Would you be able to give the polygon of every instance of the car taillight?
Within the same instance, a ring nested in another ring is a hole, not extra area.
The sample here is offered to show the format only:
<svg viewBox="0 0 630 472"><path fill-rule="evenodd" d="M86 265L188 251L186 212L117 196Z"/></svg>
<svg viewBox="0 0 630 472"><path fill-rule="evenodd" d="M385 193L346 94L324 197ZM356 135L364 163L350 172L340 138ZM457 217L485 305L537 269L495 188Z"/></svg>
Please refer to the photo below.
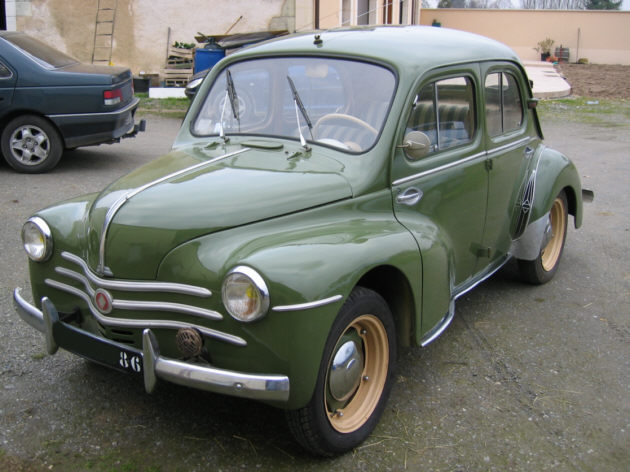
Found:
<svg viewBox="0 0 630 472"><path fill-rule="evenodd" d="M108 90L104 91L104 104L107 105L115 105L122 102L122 92L121 88L116 90Z"/></svg>

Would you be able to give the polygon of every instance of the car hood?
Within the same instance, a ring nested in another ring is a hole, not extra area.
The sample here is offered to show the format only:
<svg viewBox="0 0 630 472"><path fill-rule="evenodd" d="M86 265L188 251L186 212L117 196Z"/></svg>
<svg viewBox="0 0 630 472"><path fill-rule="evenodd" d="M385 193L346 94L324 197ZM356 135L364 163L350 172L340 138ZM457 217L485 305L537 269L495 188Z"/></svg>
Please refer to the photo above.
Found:
<svg viewBox="0 0 630 472"><path fill-rule="evenodd" d="M291 152L281 147L273 150L258 149L242 145L224 146L215 145L213 150L202 146L193 146L177 150L135 171L112 184L98 196L92 205L87 219L88 241L88 261L93 270L120 278L150 279L155 277L160 262L168 252L179 245L196 237L239 226L300 211L353 196L351 186L342 174L343 166L337 160L314 153L298 151Z"/></svg>

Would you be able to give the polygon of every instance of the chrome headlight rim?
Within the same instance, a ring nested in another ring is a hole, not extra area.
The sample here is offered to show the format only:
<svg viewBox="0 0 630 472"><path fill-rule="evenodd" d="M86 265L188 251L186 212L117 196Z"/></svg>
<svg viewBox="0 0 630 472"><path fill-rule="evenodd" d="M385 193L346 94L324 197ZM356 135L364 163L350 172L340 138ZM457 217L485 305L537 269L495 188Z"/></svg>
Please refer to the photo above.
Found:
<svg viewBox="0 0 630 472"><path fill-rule="evenodd" d="M270 297L268 288L262 276L255 270L247 266L241 265L235 267L228 272L225 277L222 284L222 296L223 304L230 315L239 322L250 323L259 320L267 314L270 304ZM258 309L253 315L245 316L239 313L234 312L228 300L227 288L229 283L233 280L233 276L243 276L248 279L254 289L256 289L260 302Z"/></svg>
<svg viewBox="0 0 630 472"><path fill-rule="evenodd" d="M192 90L198 88L199 86L203 81L203 79L206 77L200 77L202 78L197 78L192 80L186 85L186 89L188 90Z"/></svg>
<svg viewBox="0 0 630 472"><path fill-rule="evenodd" d="M52 233L47 223L40 217L31 217L23 224L21 235L24 249L30 259L36 262L45 262L52 256L53 244ZM42 239L43 244L43 248L40 255L37 255L28 249L26 239L27 231L29 231L29 227L34 227L39 233Z"/></svg>

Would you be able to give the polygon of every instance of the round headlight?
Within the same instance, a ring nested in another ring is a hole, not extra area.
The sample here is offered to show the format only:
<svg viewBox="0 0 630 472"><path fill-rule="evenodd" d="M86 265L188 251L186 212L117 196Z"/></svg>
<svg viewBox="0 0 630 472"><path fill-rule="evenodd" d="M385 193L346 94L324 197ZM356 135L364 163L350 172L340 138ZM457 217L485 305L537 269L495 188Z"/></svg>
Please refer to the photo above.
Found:
<svg viewBox="0 0 630 472"><path fill-rule="evenodd" d="M269 307L269 293L266 285L263 279L257 272L250 268L245 266L238 266L230 271L223 282L222 289L222 296L224 305L231 316L240 321L245 322L251 322L265 315Z"/></svg>
<svg viewBox="0 0 630 472"><path fill-rule="evenodd" d="M41 217L32 217L23 225L22 232L22 236L23 246L29 258L36 262L42 262L48 259L52 253L53 245L52 234L48 225Z"/></svg>

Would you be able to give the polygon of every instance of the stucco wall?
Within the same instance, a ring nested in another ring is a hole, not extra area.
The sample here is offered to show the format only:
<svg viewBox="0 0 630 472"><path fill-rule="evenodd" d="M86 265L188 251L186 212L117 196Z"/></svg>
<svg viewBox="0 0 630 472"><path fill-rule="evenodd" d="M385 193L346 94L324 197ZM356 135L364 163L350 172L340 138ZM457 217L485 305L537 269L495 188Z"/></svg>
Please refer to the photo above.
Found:
<svg viewBox="0 0 630 472"><path fill-rule="evenodd" d="M421 14L421 24L430 25L435 18L445 27L468 31L484 35L498 40L510 46L522 60L540 60L540 56L534 49L538 42L547 38L555 40L554 48L561 45L570 49L570 61L575 62L579 58L586 58L592 63L630 65L630 11L561 11L539 10L482 10L460 9L422 9ZM579 51L578 48L578 30L579 32Z"/></svg>
<svg viewBox="0 0 630 472"><path fill-rule="evenodd" d="M241 16L243 17L230 32L234 33L295 28L295 4L294 0L205 0L118 0L112 59L113 64L130 67L134 72L159 73L164 65L166 55L168 28L171 27L171 41L194 42L194 36L199 32L206 34L223 34ZM16 0L16 29L33 35L85 62L91 61L97 5L97 0Z"/></svg>

